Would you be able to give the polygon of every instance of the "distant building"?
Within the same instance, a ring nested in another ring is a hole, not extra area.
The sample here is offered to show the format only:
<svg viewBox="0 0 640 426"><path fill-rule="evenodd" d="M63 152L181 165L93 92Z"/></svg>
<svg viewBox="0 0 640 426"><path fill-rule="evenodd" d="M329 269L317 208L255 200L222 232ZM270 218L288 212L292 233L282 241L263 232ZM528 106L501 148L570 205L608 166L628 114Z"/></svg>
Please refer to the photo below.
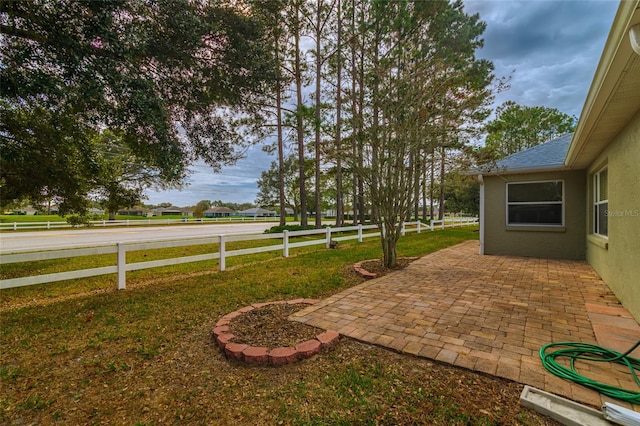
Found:
<svg viewBox="0 0 640 426"><path fill-rule="evenodd" d="M168 206L170 207L153 209L152 212L153 216L170 216L174 215L185 216L185 215L182 208L175 206Z"/></svg>
<svg viewBox="0 0 640 426"><path fill-rule="evenodd" d="M217 217L228 217L236 214L236 211L226 207L214 207L209 209L208 209L203 212L203 216L206 217L210 218Z"/></svg>
<svg viewBox="0 0 640 426"><path fill-rule="evenodd" d="M278 214L274 211L263 209L259 207L255 207L257 208L253 208L237 212L236 213L237 216L252 217L274 217Z"/></svg>
<svg viewBox="0 0 640 426"><path fill-rule="evenodd" d="M127 216L147 216L150 214L150 210L144 207L140 206L135 207L122 209L117 212L118 215ZM95 213L98 214L104 214L103 210L102 213Z"/></svg>
<svg viewBox="0 0 640 426"><path fill-rule="evenodd" d="M35 215L39 214L38 210L32 207L32 206L28 206L26 207L14 210L13 213L19 215Z"/></svg>
<svg viewBox="0 0 640 426"><path fill-rule="evenodd" d="M94 208L90 208L89 210L88 208L88 213L94 215L101 215L101 216L105 214L105 210L103 209Z"/></svg>

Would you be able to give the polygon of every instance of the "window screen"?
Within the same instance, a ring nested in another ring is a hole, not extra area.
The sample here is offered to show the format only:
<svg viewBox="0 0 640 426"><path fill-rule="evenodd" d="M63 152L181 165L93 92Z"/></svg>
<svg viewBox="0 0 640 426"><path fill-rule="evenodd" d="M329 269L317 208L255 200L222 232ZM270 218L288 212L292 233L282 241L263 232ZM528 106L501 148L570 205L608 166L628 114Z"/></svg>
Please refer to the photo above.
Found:
<svg viewBox="0 0 640 426"><path fill-rule="evenodd" d="M507 183L507 224L512 225L543 225L562 226L563 222L564 202L563 181L548 181L546 182L534 182L512 183Z"/></svg>

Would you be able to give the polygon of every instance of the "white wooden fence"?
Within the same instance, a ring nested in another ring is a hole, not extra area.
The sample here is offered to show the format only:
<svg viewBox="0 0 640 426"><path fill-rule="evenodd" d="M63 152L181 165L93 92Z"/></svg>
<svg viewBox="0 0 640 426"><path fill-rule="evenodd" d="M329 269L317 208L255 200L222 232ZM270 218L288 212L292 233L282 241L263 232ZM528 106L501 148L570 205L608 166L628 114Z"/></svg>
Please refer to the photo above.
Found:
<svg viewBox="0 0 640 426"><path fill-rule="evenodd" d="M324 244L328 249L333 241L342 241L357 239L360 243L365 238L379 236L381 232L366 232L379 228L375 225L358 225L336 228L329 227L315 230L290 231L274 234L221 235L212 237L164 240L149 242L122 243L70 249L46 251L36 251L2 254L0 261L2 265L14 263L31 262L85 256L92 256L117 253L117 265L87 269L0 280L0 289L4 289L111 274L117 274L117 289L126 289L126 272L215 259L219 259L219 270L224 271L226 267L226 258L271 251L282 251L284 257L289 257L289 250L293 248ZM126 252L218 243L218 251L212 253L126 264ZM401 233L416 232L477 224L478 218L463 218L443 221L431 221L430 226L419 222L403 222ZM226 250L226 243L241 241L257 241L270 239L283 240L280 244L269 245L244 249ZM306 241L291 242L290 237L310 236L321 235L325 237ZM334 235L339 233L351 233L351 235Z"/></svg>
<svg viewBox="0 0 640 426"><path fill-rule="evenodd" d="M275 222L279 221L279 217L270 217L231 216L227 217L203 218L168 218L164 219L158 218L114 220L103 220L89 221L91 227L129 226L158 226L179 224L192 223L199 223L240 222ZM0 223L0 230L8 230L47 229L70 228L73 226L64 221L43 221L41 222L4 222Z"/></svg>

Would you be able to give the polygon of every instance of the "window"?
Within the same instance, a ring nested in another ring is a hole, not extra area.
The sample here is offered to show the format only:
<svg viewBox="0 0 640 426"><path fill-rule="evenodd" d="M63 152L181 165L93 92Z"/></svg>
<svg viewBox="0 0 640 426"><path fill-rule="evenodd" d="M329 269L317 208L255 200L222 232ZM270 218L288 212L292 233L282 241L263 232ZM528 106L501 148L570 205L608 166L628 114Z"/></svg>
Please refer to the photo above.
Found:
<svg viewBox="0 0 640 426"><path fill-rule="evenodd" d="M594 175L593 184L594 191L593 196L594 204L594 208L593 225L594 223L593 233L599 235L606 237L608 236L608 219L607 215L608 211L608 169L605 167Z"/></svg>
<svg viewBox="0 0 640 426"><path fill-rule="evenodd" d="M507 225L532 225L555 226L563 226L564 222L564 202L563 181L545 181L543 182L533 182L511 183L507 183Z"/></svg>

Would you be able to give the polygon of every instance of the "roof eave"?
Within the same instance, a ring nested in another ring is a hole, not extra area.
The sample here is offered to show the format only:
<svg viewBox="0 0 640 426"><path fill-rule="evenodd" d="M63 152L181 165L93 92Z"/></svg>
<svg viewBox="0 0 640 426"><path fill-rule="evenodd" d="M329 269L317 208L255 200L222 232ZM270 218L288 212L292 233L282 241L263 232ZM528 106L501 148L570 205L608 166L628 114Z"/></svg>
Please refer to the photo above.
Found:
<svg viewBox="0 0 640 426"><path fill-rule="evenodd" d="M547 165L534 167L520 168L512 168L494 169L487 171L478 170L468 173L474 175L493 176L497 176L519 174L537 173L550 172L559 172L572 170L563 164L558 165Z"/></svg>

